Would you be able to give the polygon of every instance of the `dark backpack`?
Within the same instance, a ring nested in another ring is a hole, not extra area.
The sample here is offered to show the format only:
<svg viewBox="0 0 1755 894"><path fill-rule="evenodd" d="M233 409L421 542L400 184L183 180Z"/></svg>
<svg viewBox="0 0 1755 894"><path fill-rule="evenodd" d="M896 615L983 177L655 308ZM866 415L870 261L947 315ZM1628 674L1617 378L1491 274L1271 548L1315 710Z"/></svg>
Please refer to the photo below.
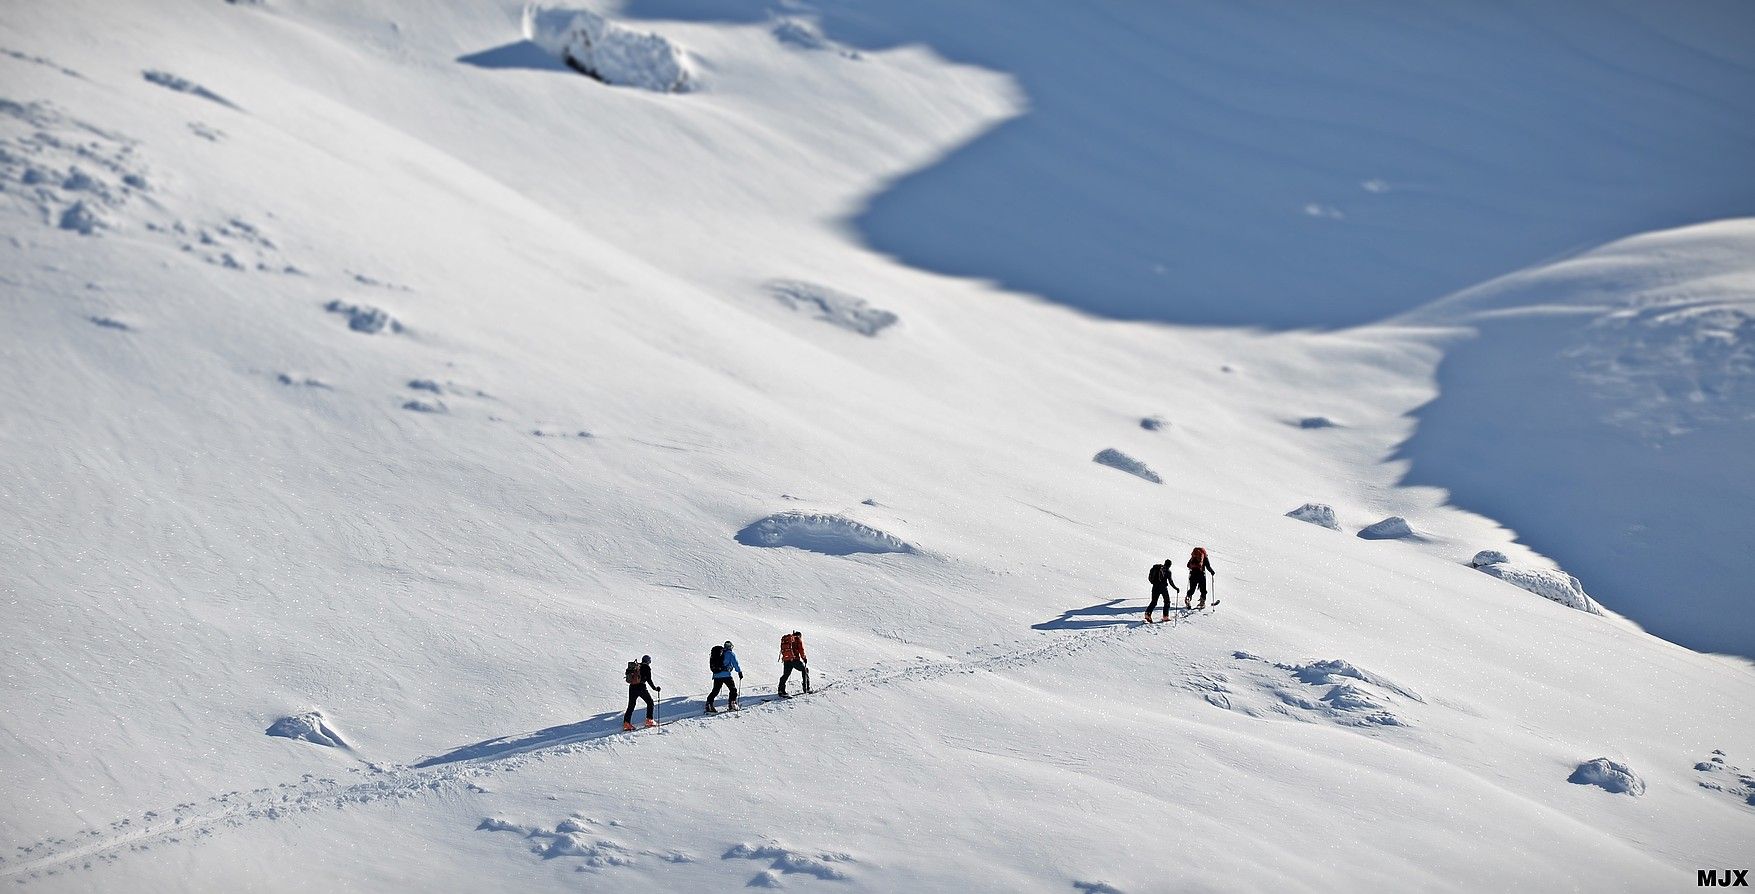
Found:
<svg viewBox="0 0 1755 894"><path fill-rule="evenodd" d="M631 685L636 685L642 683L641 664L637 661L629 661L625 674L625 682Z"/></svg>
<svg viewBox="0 0 1755 894"><path fill-rule="evenodd" d="M1164 570L1161 564L1152 565L1148 574L1148 580L1151 585L1158 586L1164 584Z"/></svg>
<svg viewBox="0 0 1755 894"><path fill-rule="evenodd" d="M725 671L724 654L724 647L721 645L716 645L711 649L709 660L709 664L710 670L714 673L719 673Z"/></svg>

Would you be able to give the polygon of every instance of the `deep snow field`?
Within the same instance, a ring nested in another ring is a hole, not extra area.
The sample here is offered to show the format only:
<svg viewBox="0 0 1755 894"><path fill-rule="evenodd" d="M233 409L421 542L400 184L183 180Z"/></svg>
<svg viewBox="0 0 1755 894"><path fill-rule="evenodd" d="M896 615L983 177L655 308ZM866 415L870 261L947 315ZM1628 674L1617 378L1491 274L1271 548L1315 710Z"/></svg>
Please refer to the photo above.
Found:
<svg viewBox="0 0 1755 894"><path fill-rule="evenodd" d="M1755 853L1755 549L1755 218L1755 15L1742 3L1693 3L1663 15L1634 4L1548 1L1520 11L1439 4L1296 6L653 0L527 10L503 1L10 2L0 20L0 527L0 879L24 890L612 890L991 891L1680 890ZM1146 566L1209 548L1222 607L1143 626ZM702 718L708 647L731 639L748 674L743 712ZM624 663L652 654L665 727L620 733ZM773 702L779 635L804 630L817 694Z"/></svg>

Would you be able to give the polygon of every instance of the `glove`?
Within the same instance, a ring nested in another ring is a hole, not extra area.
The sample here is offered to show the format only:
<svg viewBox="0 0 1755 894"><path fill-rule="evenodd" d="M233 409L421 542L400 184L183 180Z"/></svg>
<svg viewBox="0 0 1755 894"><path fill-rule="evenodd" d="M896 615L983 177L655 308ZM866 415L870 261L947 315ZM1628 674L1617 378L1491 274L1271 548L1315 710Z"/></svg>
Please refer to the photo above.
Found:
<svg viewBox="0 0 1755 894"><path fill-rule="evenodd" d="M740 671L738 675L740 680L744 679L744 674Z"/></svg>
<svg viewBox="0 0 1755 894"><path fill-rule="evenodd" d="M661 692L662 688L654 684L652 687L655 692Z"/></svg>

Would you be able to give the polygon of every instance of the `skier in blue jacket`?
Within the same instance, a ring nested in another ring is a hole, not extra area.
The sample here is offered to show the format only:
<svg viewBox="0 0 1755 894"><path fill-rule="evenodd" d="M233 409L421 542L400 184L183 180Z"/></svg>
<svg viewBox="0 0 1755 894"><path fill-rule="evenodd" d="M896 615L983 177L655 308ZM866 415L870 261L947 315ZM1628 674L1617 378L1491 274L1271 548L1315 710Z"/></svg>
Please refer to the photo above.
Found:
<svg viewBox="0 0 1755 894"><path fill-rule="evenodd" d="M719 713L713 705L722 686L728 690L728 710L739 711L737 686L731 677L735 672L740 679L744 676L730 641L726 641L722 646L715 646L710 654L709 663L713 676L713 685L706 702L704 713Z"/></svg>

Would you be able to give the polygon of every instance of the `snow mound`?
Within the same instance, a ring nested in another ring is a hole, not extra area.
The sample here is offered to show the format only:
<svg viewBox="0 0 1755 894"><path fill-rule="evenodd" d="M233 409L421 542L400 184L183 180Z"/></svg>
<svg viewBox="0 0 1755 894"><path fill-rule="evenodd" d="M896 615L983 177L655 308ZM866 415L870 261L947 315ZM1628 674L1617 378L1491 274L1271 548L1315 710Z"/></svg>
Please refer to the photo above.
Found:
<svg viewBox="0 0 1755 894"><path fill-rule="evenodd" d="M1286 513L1288 517L1338 531L1340 528L1333 509L1328 504L1312 503L1307 503Z"/></svg>
<svg viewBox="0 0 1755 894"><path fill-rule="evenodd" d="M233 109L240 109L236 104L214 92L190 80L162 70L147 70L142 73L145 80L156 85L178 92L184 93L217 103Z"/></svg>
<svg viewBox="0 0 1755 894"><path fill-rule="evenodd" d="M680 93L691 89L695 80L686 52L680 47L658 34L633 31L589 10L563 7L545 7L532 4L524 9L523 29L525 37L579 72L608 85L632 87L662 93Z"/></svg>
<svg viewBox="0 0 1755 894"><path fill-rule="evenodd" d="M1505 563L1509 561L1505 553L1500 550L1480 550L1470 561L1470 565L1477 568L1488 565Z"/></svg>
<svg viewBox="0 0 1755 894"><path fill-rule="evenodd" d="M1414 537L1414 532L1404 518L1397 516L1390 516L1359 531L1357 537L1371 540L1404 539Z"/></svg>
<svg viewBox="0 0 1755 894"><path fill-rule="evenodd" d="M1584 785L1595 785L1613 793L1639 796L1645 794L1646 786L1643 780L1626 765L1606 758L1598 758L1580 764L1568 778L1569 783Z"/></svg>
<svg viewBox="0 0 1755 894"><path fill-rule="evenodd" d="M402 324L386 311L380 308L364 305L350 304L337 299L324 304L324 310L346 317L350 330L367 334L375 334L388 329L395 334L404 331Z"/></svg>
<svg viewBox="0 0 1755 894"><path fill-rule="evenodd" d="M591 826L599 825L596 821L576 816L560 821L555 828L528 826L493 817L483 818L476 831L503 831L517 834L530 841L530 851L545 860L561 858L580 858L584 862L578 868L583 871L634 865L639 852L597 833ZM660 855L669 862L688 862L685 855ZM612 821L609 825L619 825Z"/></svg>
<svg viewBox="0 0 1755 894"><path fill-rule="evenodd" d="M1142 429L1149 431L1158 431L1170 426L1168 421L1159 416L1148 416L1140 419L1139 424Z"/></svg>
<svg viewBox="0 0 1755 894"><path fill-rule="evenodd" d="M736 541L744 545L768 548L790 547L831 555L848 555L858 553L916 553L916 547L889 533L838 515L792 511L787 511L768 516L751 523L736 534Z"/></svg>
<svg viewBox="0 0 1755 894"><path fill-rule="evenodd" d="M778 882L773 873L807 875L823 880L847 880L849 875L836 865L856 862L849 854L834 852L805 852L773 844L761 845L739 843L728 850L723 856L724 860L743 859L769 861L770 867L751 881L750 886L775 887L766 881L758 881L766 877Z"/></svg>
<svg viewBox="0 0 1755 894"><path fill-rule="evenodd" d="M1586 594L1577 578L1558 570L1511 565L1502 561L1475 565L1479 570L1530 592L1571 608L1594 614L1603 614L1594 601ZM1477 555L1477 564L1482 556Z"/></svg>
<svg viewBox="0 0 1755 894"><path fill-rule="evenodd" d="M1106 448L1093 457L1094 462L1131 474L1155 484L1161 484L1163 479L1142 462L1131 457L1114 448Z"/></svg>
<svg viewBox="0 0 1755 894"><path fill-rule="evenodd" d="M771 32L776 40L783 44L799 49L813 51L833 51L845 58L855 60L862 58L860 53L842 46L827 38L815 23L807 20L792 18L783 18L774 23Z"/></svg>
<svg viewBox="0 0 1755 894"><path fill-rule="evenodd" d="M870 306L864 299L823 286L803 281L780 280L769 283L768 287L775 296L789 308L803 312L815 312L817 319L869 337L875 336L884 329L900 321L895 313Z"/></svg>
<svg viewBox="0 0 1755 894"><path fill-rule="evenodd" d="M1698 782L1703 789L1720 792L1734 798L1751 807L1755 807L1755 775L1743 771L1740 767L1728 765L1725 752L1715 749L1708 760L1696 763L1693 769L1707 775Z"/></svg>
<svg viewBox="0 0 1755 894"><path fill-rule="evenodd" d="M346 749L350 747L339 733L329 726L323 714L319 711L311 711L279 718L265 731L267 736L293 739L327 747Z"/></svg>

